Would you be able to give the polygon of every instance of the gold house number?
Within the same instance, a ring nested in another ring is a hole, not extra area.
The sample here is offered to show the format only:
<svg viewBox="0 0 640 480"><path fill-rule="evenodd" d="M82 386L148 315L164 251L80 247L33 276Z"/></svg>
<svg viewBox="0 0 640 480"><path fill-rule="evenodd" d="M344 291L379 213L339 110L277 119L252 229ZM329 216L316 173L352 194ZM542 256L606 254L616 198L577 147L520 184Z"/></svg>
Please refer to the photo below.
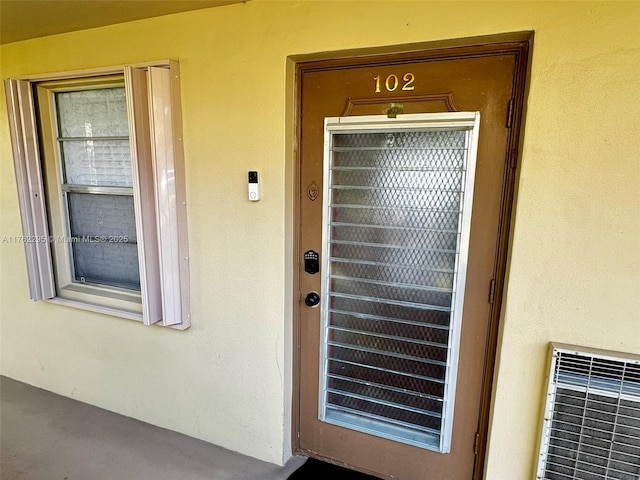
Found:
<svg viewBox="0 0 640 480"><path fill-rule="evenodd" d="M386 77L383 84L382 84L380 76L374 77L375 85L375 93L380 93L383 86L389 93L397 90L400 85L400 81L397 75L391 74ZM411 91L415 89L415 86L413 84L415 80L415 75L412 73L405 73L402 78L403 82L401 89L403 91Z"/></svg>

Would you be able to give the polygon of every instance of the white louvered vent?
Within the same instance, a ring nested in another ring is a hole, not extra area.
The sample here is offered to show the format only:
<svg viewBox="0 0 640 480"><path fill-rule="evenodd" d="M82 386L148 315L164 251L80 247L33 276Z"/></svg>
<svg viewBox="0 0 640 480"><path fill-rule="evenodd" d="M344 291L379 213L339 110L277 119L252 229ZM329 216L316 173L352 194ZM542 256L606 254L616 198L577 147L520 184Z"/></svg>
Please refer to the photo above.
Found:
<svg viewBox="0 0 640 480"><path fill-rule="evenodd" d="M640 355L610 352L561 344L552 344L552 357L537 476L538 480L640 480Z"/></svg>

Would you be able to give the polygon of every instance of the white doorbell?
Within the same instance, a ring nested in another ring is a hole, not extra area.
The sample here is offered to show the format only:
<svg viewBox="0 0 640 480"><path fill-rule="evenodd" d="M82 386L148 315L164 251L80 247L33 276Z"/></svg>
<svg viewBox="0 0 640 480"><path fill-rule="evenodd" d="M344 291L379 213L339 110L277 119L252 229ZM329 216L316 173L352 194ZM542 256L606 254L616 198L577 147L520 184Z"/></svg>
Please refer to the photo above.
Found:
<svg viewBox="0 0 640 480"><path fill-rule="evenodd" d="M248 171L248 196L250 201L258 201L260 198L258 176L258 171Z"/></svg>

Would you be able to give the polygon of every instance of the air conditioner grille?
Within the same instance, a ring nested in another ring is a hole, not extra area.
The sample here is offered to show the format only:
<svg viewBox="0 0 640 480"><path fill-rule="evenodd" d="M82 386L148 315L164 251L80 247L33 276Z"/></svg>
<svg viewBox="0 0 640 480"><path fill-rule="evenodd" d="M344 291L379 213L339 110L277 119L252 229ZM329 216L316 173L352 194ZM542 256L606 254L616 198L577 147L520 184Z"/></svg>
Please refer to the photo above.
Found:
<svg viewBox="0 0 640 480"><path fill-rule="evenodd" d="M597 354L592 350L580 353L574 349L568 350L554 346L545 420L538 472L538 478L548 480L640 480L640 358L614 358L609 354Z"/></svg>

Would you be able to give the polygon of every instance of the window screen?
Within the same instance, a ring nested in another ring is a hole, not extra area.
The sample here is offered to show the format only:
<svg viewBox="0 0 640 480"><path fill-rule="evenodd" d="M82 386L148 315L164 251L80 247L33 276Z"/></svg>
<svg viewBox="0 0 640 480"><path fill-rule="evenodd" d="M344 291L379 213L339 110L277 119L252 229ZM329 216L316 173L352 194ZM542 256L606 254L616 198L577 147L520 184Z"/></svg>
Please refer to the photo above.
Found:
<svg viewBox="0 0 640 480"><path fill-rule="evenodd" d="M140 291L140 283L133 200L132 175L125 90L123 86L111 88L98 88L55 93L55 105L58 121L58 137L63 183L61 187L68 207L67 225L72 253L70 269L76 282L114 286Z"/></svg>

